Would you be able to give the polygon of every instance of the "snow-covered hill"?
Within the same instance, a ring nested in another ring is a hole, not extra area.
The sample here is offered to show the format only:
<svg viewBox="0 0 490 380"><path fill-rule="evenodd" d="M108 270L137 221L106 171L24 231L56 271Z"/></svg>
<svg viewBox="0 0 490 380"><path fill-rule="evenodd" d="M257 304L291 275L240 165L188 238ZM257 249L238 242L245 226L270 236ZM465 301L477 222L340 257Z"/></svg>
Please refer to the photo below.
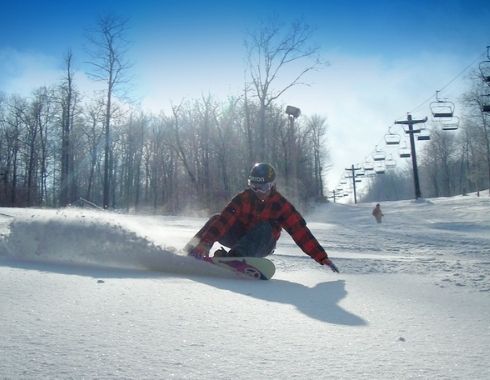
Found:
<svg viewBox="0 0 490 380"><path fill-rule="evenodd" d="M226 379L287 378L316 379L335 378L356 379L420 378L479 379L490 378L486 357L490 347L490 198L473 196L383 203L384 221L378 226L371 215L372 204L345 205L331 204L319 206L305 219L341 271L338 275L320 266L299 250L287 234L282 236L273 259L277 269L274 279L269 282L238 280L223 271L179 254L179 250L205 221L199 218L124 215L116 213L75 209L51 210L0 208L0 354L0 378L131 378Z"/></svg>

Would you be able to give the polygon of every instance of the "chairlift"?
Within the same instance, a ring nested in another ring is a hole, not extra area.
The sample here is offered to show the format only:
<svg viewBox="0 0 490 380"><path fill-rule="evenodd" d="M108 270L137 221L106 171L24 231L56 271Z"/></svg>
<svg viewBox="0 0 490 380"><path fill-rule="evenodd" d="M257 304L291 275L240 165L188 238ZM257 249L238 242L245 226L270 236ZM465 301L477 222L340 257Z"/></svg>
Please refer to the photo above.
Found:
<svg viewBox="0 0 490 380"><path fill-rule="evenodd" d="M385 167L388 169L395 168L396 166L396 162L393 158L391 154L389 154L385 161Z"/></svg>
<svg viewBox="0 0 490 380"><path fill-rule="evenodd" d="M360 179L355 179L355 182L358 183L363 181L359 178Z"/></svg>
<svg viewBox="0 0 490 380"><path fill-rule="evenodd" d="M432 124L434 128L446 131L451 131L456 130L459 128L460 120L458 116L454 116L450 118L441 118L437 120L432 120Z"/></svg>
<svg viewBox="0 0 490 380"><path fill-rule="evenodd" d="M411 156L410 149L405 145L399 149L399 157L402 158L410 158Z"/></svg>
<svg viewBox="0 0 490 380"><path fill-rule="evenodd" d="M443 100L439 99L439 91L436 91L436 100L431 103L430 104L430 109L432 113L432 116L436 118L445 117L453 117L454 111L454 103L447 100Z"/></svg>
<svg viewBox="0 0 490 380"><path fill-rule="evenodd" d="M490 113L490 94L484 94L486 95L481 95L481 111L485 113Z"/></svg>
<svg viewBox="0 0 490 380"><path fill-rule="evenodd" d="M384 161L386 156L384 152L385 151L379 150L377 147L376 150L373 154L372 157L374 161Z"/></svg>
<svg viewBox="0 0 490 380"><path fill-rule="evenodd" d="M430 140L430 133L427 129L423 128L420 129L420 133L417 137L417 140L422 141L426 141Z"/></svg>
<svg viewBox="0 0 490 380"><path fill-rule="evenodd" d="M399 134L393 133L391 131L391 126L388 132L385 136L385 143L388 145L397 145L399 144L401 139Z"/></svg>
<svg viewBox="0 0 490 380"><path fill-rule="evenodd" d="M375 169L375 173L378 174L385 174L385 168L383 167L379 167Z"/></svg>
<svg viewBox="0 0 490 380"><path fill-rule="evenodd" d="M483 81L487 83L488 84L490 84L490 61L482 61L479 66L479 67Z"/></svg>
<svg viewBox="0 0 490 380"><path fill-rule="evenodd" d="M370 161L366 161L363 166L364 171L372 171L374 170L374 166L372 162Z"/></svg>
<svg viewBox="0 0 490 380"><path fill-rule="evenodd" d="M446 131L450 131L457 130L459 127L460 121L459 117L455 116L453 116L450 120L442 122L442 130Z"/></svg>
<svg viewBox="0 0 490 380"><path fill-rule="evenodd" d="M487 56L488 60L480 62L479 66L481 74L483 81L490 85L490 46L487 46Z"/></svg>

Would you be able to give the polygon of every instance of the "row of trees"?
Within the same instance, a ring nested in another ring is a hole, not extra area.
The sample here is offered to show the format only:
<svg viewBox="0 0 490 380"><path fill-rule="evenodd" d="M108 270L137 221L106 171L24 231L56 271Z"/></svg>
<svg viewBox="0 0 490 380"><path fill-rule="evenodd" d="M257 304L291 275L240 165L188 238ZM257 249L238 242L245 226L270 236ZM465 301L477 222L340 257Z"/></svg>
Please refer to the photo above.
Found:
<svg viewBox="0 0 490 380"><path fill-rule="evenodd" d="M423 197L431 197L450 196L472 192L479 192L484 189L490 189L490 115L482 111L481 94L488 90L488 86L482 82L481 74L473 73L470 79L472 88L462 96L462 105L460 127L457 131L445 131L434 126L431 130L430 141L417 144L419 163L418 167ZM407 199L413 198L413 183L411 161L402 170L390 171L383 175L378 175L374 180L370 182L368 190L363 200L368 201Z"/></svg>
<svg viewBox="0 0 490 380"><path fill-rule="evenodd" d="M147 208L172 213L195 208L218 209L234 193L245 186L250 167L257 161L267 161L275 165L285 192L299 202L323 197L323 176L326 165L325 144L326 120L318 116L297 120L289 119L278 99L287 89L299 84L304 74L322 64L314 56L317 50L305 47L312 32L305 24L295 23L286 31L279 27L262 27L248 42L250 82L245 82L243 94L219 102L211 96L185 101L173 106L170 114L153 115L137 110L116 96L125 83L125 78L131 67L125 59L128 46L125 41L126 21L111 17L100 19L90 41L92 46L91 77L103 83L104 91L89 98L78 91L73 67L73 54L69 51L65 57L65 74L59 83L37 89L29 98L0 94L0 206L40 206L57 207L84 200L104 208ZM286 64L308 62L286 85L275 89L274 85Z"/></svg>

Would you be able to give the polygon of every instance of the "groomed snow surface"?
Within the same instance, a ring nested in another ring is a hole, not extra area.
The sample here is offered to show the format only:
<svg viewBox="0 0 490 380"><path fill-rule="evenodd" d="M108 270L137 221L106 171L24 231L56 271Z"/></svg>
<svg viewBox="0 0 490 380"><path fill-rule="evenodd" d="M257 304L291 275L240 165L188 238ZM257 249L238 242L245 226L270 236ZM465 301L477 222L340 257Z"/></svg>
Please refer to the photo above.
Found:
<svg viewBox="0 0 490 380"><path fill-rule="evenodd" d="M341 271L339 275L317 264L298 249L284 231L272 260L278 269L271 281L240 280L218 268L182 255L179 251L206 220L199 218L130 215L74 208L54 210L0 208L0 378L25 379L53 378L222 379L490 379L490 196L486 195L381 203L385 217L382 224L376 224L370 213L374 204L343 205L331 204L320 205L306 218L309 226Z"/></svg>

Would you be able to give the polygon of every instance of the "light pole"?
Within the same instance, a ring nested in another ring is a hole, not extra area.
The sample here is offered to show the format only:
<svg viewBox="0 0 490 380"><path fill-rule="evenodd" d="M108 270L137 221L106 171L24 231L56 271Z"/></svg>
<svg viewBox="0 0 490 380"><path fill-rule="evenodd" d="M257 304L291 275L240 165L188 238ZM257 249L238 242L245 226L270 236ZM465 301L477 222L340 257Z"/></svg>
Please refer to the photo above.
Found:
<svg viewBox="0 0 490 380"><path fill-rule="evenodd" d="M297 154L295 141L295 136L294 125L295 121L301 114L301 110L296 107L288 105L286 108L285 112L288 116L289 121L288 144L286 151L284 153L286 156L286 181L289 186L289 176L296 180L297 176ZM288 149L290 153L289 160L288 159ZM291 172L289 172L289 167L291 168Z"/></svg>
<svg viewBox="0 0 490 380"><path fill-rule="evenodd" d="M299 117L301 113L301 111L299 108L292 106L287 106L285 111L288 116L293 118L295 119Z"/></svg>

